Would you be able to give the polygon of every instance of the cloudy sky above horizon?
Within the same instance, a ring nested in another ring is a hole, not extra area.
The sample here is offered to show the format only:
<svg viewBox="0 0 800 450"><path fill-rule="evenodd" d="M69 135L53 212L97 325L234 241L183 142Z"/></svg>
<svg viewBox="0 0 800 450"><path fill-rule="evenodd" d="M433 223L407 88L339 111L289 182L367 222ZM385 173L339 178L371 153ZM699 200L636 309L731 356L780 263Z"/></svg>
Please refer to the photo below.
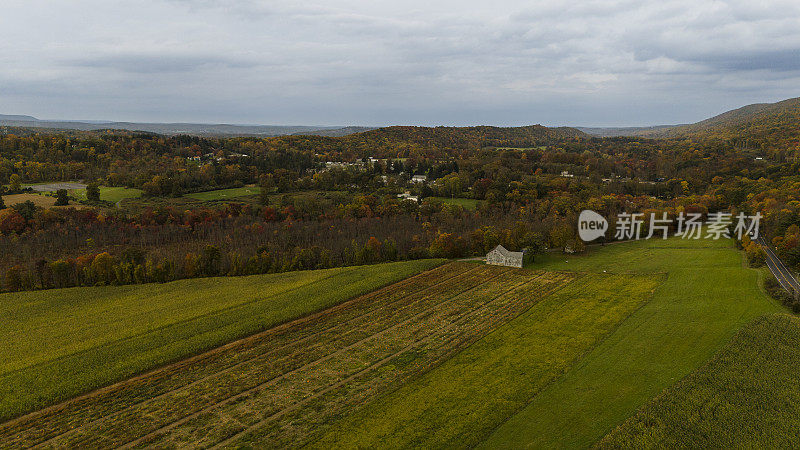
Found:
<svg viewBox="0 0 800 450"><path fill-rule="evenodd" d="M792 1L633 0L609 1L382 1L330 0L325 2L174 0L84 0L76 1L4 0L0 17L0 114L26 114L46 119L99 119L124 121L334 125L521 125L539 123L547 125L632 126L694 122L749 103L776 101L800 95L800 2Z"/></svg>

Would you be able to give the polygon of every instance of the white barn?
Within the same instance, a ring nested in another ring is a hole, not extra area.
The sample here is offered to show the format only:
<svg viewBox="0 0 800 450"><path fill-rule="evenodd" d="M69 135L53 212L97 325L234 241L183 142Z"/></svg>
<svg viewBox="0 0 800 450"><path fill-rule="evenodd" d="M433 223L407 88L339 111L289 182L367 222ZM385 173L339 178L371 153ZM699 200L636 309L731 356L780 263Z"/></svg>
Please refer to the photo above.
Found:
<svg viewBox="0 0 800 450"><path fill-rule="evenodd" d="M498 265L512 267L522 268L525 261L525 251L519 252L513 252L506 249L501 245L499 245L489 252L486 257L486 263L492 265Z"/></svg>

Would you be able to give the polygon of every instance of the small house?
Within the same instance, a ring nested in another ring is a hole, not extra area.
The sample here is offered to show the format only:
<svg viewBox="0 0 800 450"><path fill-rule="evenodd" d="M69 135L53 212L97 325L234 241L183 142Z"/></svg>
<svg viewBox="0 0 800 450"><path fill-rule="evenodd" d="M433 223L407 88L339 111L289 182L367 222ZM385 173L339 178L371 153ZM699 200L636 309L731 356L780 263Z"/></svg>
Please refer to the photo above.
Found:
<svg viewBox="0 0 800 450"><path fill-rule="evenodd" d="M489 252L486 257L486 264L522 268L529 259L532 254L525 249L520 252L513 252L508 250L501 245L499 245Z"/></svg>
<svg viewBox="0 0 800 450"><path fill-rule="evenodd" d="M427 180L427 176L425 175L415 175L411 178L411 182L414 183L425 183Z"/></svg>

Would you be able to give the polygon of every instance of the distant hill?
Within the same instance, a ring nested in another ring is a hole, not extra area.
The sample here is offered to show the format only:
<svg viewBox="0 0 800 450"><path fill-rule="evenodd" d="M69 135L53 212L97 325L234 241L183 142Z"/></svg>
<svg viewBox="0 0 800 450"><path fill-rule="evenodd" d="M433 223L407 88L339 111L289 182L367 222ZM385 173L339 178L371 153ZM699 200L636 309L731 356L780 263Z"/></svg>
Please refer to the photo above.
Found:
<svg viewBox="0 0 800 450"><path fill-rule="evenodd" d="M317 129L310 131L305 131L294 133L296 135L310 135L334 137L340 137L356 133L360 133L376 129L375 127L346 126L348 127L325 129Z"/></svg>
<svg viewBox="0 0 800 450"><path fill-rule="evenodd" d="M342 136L372 129L367 127L313 126L238 125L226 124L172 123L146 123L99 121L41 120L31 116L15 115L0 115L0 126L12 127L83 131L114 130L140 131L168 135L186 134L200 136L246 136L267 137L298 134L330 136Z"/></svg>
<svg viewBox="0 0 800 450"><path fill-rule="evenodd" d="M395 126L379 128L368 132L352 135L352 139L362 139L366 141L387 142L403 142L417 144L424 147L468 148L491 147L525 147L538 145L551 141L572 138L589 137L585 133L577 129L568 127L561 127L551 128L540 125L517 127L474 126L470 127L443 127Z"/></svg>
<svg viewBox="0 0 800 450"><path fill-rule="evenodd" d="M794 98L774 103L763 103L753 104L729 111L693 124L665 126L618 128L578 128L587 133L596 136L635 136L651 138L673 138L716 139L731 141L736 145L746 148L765 148L782 149L800 146L800 98Z"/></svg>
<svg viewBox="0 0 800 450"><path fill-rule="evenodd" d="M10 115L0 114L0 121L36 121L40 120L34 117L25 115Z"/></svg>
<svg viewBox="0 0 800 450"><path fill-rule="evenodd" d="M726 112L708 119L693 124L674 127L658 133L656 137L681 137L725 139L737 141L741 145L752 148L760 146L766 146L774 148L784 148L790 146L797 146L800 141L800 98L793 98L778 102L754 104Z"/></svg>
<svg viewBox="0 0 800 450"><path fill-rule="evenodd" d="M656 126L638 127L576 127L576 129L593 136L602 137L631 136L641 136L652 135L664 132L668 130L683 125L654 125Z"/></svg>

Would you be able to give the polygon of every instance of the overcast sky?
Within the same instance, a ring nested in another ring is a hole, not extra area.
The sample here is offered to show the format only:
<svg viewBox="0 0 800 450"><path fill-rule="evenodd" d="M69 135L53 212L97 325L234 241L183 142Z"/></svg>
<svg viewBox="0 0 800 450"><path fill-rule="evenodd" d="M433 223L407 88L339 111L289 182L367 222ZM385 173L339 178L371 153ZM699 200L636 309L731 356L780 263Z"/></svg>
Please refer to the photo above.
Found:
<svg viewBox="0 0 800 450"><path fill-rule="evenodd" d="M286 1L138 0L2 0L0 7L0 114L27 114L46 119L92 119L263 124L353 125L419 124L424 125L643 125L693 122L738 106L800 96L800 1L762 1L660 0L607 1L337 0L314 2Z"/></svg>

